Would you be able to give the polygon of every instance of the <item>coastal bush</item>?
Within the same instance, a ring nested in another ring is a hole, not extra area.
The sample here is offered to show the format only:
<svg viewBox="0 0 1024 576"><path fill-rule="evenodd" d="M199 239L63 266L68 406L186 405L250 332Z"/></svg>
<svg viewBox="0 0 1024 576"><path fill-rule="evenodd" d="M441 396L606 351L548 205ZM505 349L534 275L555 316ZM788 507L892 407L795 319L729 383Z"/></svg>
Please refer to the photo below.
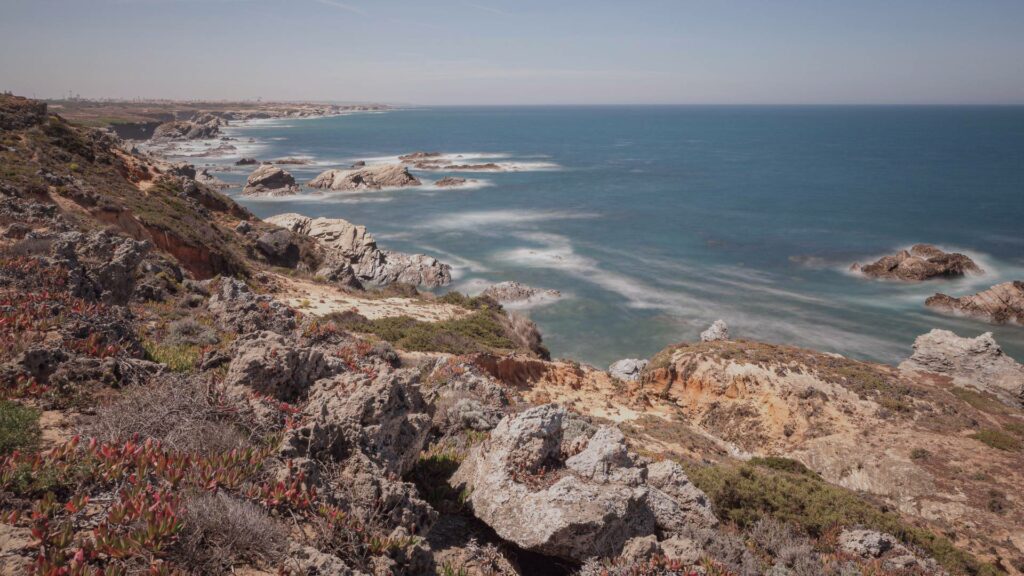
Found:
<svg viewBox="0 0 1024 576"><path fill-rule="evenodd" d="M749 463L753 465L776 470L815 477L818 475L802 463L793 459L782 457L768 456L770 457L755 457L750 459Z"/></svg>
<svg viewBox="0 0 1024 576"><path fill-rule="evenodd" d="M344 318L342 328L350 331L373 334L401 349L412 351L425 351L461 354L515 349L516 345L509 337L501 320L501 313L490 309L481 309L463 317L435 322L420 321L406 316L380 318L373 320L366 320L359 316Z"/></svg>
<svg viewBox="0 0 1024 576"><path fill-rule="evenodd" d="M751 528L765 518L796 526L813 538L820 538L835 530L837 526L861 526L892 534L907 544L921 549L952 573L983 576L989 576L1002 573L997 567L981 562L969 554L956 548L949 540L926 529L905 523L897 513L871 503L848 490L830 484L815 476L744 464L726 463L718 465L683 464L693 484L708 495L719 517L744 529Z"/></svg>
<svg viewBox="0 0 1024 576"><path fill-rule="evenodd" d="M200 346L217 344L219 340L214 330L208 326L204 325L192 317L186 317L168 324L167 333L164 339L165 345L182 346Z"/></svg>
<svg viewBox="0 0 1024 576"><path fill-rule="evenodd" d="M15 402L0 399L0 455L5 455L15 451L29 451L35 448L38 444L41 434L39 426L39 411L34 408L24 406Z"/></svg>
<svg viewBox="0 0 1024 576"><path fill-rule="evenodd" d="M258 425L247 420L237 411L225 403L218 391L197 380L176 377L127 388L114 402L97 408L95 416L85 423L81 431L88 436L106 442L121 442L135 438L142 441L149 439L156 440L183 452L209 454L245 448Z"/></svg>
<svg viewBox="0 0 1024 576"><path fill-rule="evenodd" d="M202 574L229 573L235 563L257 564L262 562L272 565L279 563L286 551L288 534L282 524L268 515L264 509L253 504L225 494L198 493L183 500L182 518L185 522L173 555L179 564Z"/></svg>
<svg viewBox="0 0 1024 576"><path fill-rule="evenodd" d="M993 448L1005 451L1015 451L1020 450L1023 444L1020 439L1003 431L992 429L984 429L969 436Z"/></svg>
<svg viewBox="0 0 1024 576"><path fill-rule="evenodd" d="M200 346L188 344L175 344L147 339L142 342L148 360L166 365L171 371L183 373L193 371L202 356L202 350Z"/></svg>

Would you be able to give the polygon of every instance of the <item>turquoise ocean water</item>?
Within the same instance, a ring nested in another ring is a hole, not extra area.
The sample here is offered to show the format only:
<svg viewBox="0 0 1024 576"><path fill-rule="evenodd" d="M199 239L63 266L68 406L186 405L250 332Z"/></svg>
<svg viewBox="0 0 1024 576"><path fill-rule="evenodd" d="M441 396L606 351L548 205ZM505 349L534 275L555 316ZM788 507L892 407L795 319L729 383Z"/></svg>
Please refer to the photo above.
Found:
<svg viewBox="0 0 1024 576"><path fill-rule="evenodd" d="M240 141L239 153L265 159L304 155L316 165L285 167L301 180L357 160L380 161L420 149L502 164L508 172L457 174L480 181L467 189L410 189L361 193L304 194L286 199L257 200L234 196L261 217L286 212L341 218L366 225L384 247L433 255L455 266L454 288L474 293L490 282L513 279L533 286L561 290L563 299L523 311L539 324L552 353L604 366L621 357L647 357L671 342L693 339L714 319L725 319L734 336L813 347L864 359L897 362L909 354L914 337L933 328L946 328L967 336L991 330L1007 352L1024 361L1024 326L1001 327L932 313L922 303L934 291L965 295L1003 281L1024 279L1024 107L526 107L518 108L428 108L317 119L270 121L229 129ZM871 281L849 274L845 268L920 241L971 254L987 272L983 277L915 284ZM238 157L189 158L198 165L230 165ZM216 175L238 185L249 172L241 168ZM426 183L447 174L419 172Z"/></svg>

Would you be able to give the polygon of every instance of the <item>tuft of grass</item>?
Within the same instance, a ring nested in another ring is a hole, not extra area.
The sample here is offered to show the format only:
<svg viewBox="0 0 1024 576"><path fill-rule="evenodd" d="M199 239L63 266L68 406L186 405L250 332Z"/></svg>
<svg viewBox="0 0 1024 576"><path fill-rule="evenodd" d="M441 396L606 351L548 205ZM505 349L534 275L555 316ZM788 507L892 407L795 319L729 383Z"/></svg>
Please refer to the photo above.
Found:
<svg viewBox="0 0 1024 576"><path fill-rule="evenodd" d="M993 429L984 429L969 436L993 448L1005 451L1019 451L1022 447L1022 442L1019 438L1002 431Z"/></svg>
<svg viewBox="0 0 1024 576"><path fill-rule="evenodd" d="M931 457L931 453L927 449L921 448L916 448L911 451L910 456L912 460L919 461L926 460Z"/></svg>
<svg viewBox="0 0 1024 576"><path fill-rule="evenodd" d="M766 518L796 526L813 538L821 538L837 527L860 526L892 534L907 544L919 547L952 573L976 576L992 576L1004 573L994 565L983 563L968 553L955 547L951 541L926 529L907 524L894 512L880 508L846 489L829 484L816 476L750 464L706 466L684 463L688 476L694 484L708 495L719 517L744 529L751 527Z"/></svg>
<svg viewBox="0 0 1024 576"><path fill-rule="evenodd" d="M147 359L166 365L171 371L183 373L194 370L202 355L202 350L200 346L189 344L179 344L159 343L148 339L141 342L146 353Z"/></svg>
<svg viewBox="0 0 1024 576"><path fill-rule="evenodd" d="M1007 411L1006 406L992 395L961 387L954 387L950 389L950 393L977 409L983 412L998 414L1002 414Z"/></svg>
<svg viewBox="0 0 1024 576"><path fill-rule="evenodd" d="M16 450L24 452L33 450L38 446L41 435L39 424L40 413L37 409L24 406L15 402L0 399L0 455L6 455Z"/></svg>

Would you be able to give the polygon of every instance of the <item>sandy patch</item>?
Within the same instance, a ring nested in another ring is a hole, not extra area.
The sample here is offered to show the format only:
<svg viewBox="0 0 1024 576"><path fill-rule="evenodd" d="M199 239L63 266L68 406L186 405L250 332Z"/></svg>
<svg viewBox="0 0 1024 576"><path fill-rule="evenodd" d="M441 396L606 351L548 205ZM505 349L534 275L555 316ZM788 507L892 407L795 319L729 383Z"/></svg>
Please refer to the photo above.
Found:
<svg viewBox="0 0 1024 576"><path fill-rule="evenodd" d="M319 284L303 280L280 277L281 292L275 295L278 299L306 314L317 316L323 316L333 312L354 311L371 320L388 317L407 316L420 321L435 322L461 317L470 314L466 309L449 304L402 297L372 298L361 297L357 294L345 292L329 285Z"/></svg>

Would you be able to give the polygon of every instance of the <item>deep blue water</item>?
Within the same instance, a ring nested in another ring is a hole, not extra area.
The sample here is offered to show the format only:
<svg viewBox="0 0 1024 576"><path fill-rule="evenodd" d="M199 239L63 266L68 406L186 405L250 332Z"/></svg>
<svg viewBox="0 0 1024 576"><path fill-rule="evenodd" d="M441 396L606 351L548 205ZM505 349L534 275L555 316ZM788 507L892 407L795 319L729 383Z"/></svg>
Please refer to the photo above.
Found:
<svg viewBox="0 0 1024 576"><path fill-rule="evenodd" d="M962 296L1010 279L1024 279L1024 107L524 107L520 108L432 108L309 120L288 120L241 128L236 135L257 140L257 147L244 153L267 159L300 154L317 159L318 166L286 167L302 181L329 167L422 150L471 155L496 154L494 161L517 164L524 171L459 175L484 180L487 186L465 190L416 189L242 202L262 217L292 210L312 216L341 217L367 226L385 247L431 254L457 267L456 288L473 292L485 281L515 280L565 293L559 302L525 311L539 324L553 353L602 365L622 357L647 357L672 342L693 338L717 317L726 320L734 336L801 345L894 363L907 356L915 336L938 326L968 336L991 330L1007 352L1024 361L1024 326L1001 327L936 314L923 307L924 298L938 291ZM929 242L975 255L988 274L964 280L908 284L863 280L844 271L850 265L917 242ZM248 171L220 174L239 183ZM445 174L419 173L427 181Z"/></svg>

